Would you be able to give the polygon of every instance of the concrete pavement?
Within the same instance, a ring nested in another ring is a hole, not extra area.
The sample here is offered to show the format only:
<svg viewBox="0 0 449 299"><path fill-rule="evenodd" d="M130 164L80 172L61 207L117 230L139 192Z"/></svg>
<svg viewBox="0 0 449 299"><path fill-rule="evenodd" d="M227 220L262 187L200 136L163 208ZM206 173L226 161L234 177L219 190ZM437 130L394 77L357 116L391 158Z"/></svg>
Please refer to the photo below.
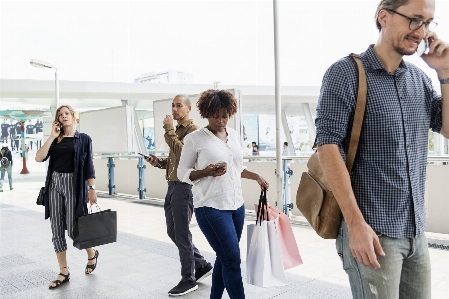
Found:
<svg viewBox="0 0 449 299"><path fill-rule="evenodd" d="M21 163L17 156L13 170L13 182L14 190L9 191L6 184L5 192L0 193L0 298L168 298L167 292L180 281L180 265L177 249L165 233L165 221L163 208L156 201L140 200L133 196L124 196L111 197L103 192L99 192L99 204L102 209L111 209L118 212L118 239L116 243L98 247L100 254L97 268L92 275L85 275L86 253L69 245L67 253L71 276L71 281L54 290L49 290L47 284L57 277L58 267L51 240L50 222L45 220L43 206L37 206L35 202L39 189L44 184L45 172L43 165L28 160L30 175L20 175ZM321 240L310 227L292 226L304 264L286 271L289 284L283 287L271 288L260 288L244 283L246 298L351 298L349 283L335 250L334 240ZM446 298L449 291L449 251L430 248L432 267L432 298ZM193 218L191 225L194 243L208 260L213 263L214 257L213 252ZM182 297L187 298L209 298L211 277L199 283L199 290ZM246 282L246 227L241 242L243 277ZM449 236L432 234L432 238L449 240ZM253 222L248 218L245 225ZM230 298L225 294L224 298Z"/></svg>

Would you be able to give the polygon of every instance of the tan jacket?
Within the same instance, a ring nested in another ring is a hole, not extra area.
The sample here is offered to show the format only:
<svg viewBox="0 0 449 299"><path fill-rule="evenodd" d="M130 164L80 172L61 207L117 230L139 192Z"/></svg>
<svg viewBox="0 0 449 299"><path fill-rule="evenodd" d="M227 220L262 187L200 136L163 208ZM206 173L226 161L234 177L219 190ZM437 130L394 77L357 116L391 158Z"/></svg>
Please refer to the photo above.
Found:
<svg viewBox="0 0 449 299"><path fill-rule="evenodd" d="M198 129L200 127L194 123L193 119L189 119L176 127L176 132L173 125L164 125L165 132L164 137L169 148L169 158L159 158L158 160L159 162L158 167L162 169L166 169L166 179L169 181L179 181L177 174L177 170L180 158L183 145L183 140L186 135Z"/></svg>

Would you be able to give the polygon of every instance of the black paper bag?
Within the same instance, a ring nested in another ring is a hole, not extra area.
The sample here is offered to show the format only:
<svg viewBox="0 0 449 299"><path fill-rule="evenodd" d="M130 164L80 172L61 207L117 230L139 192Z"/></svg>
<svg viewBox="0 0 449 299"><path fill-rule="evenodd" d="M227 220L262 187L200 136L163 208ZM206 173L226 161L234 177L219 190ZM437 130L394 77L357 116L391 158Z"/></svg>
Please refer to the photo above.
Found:
<svg viewBox="0 0 449 299"><path fill-rule="evenodd" d="M90 214L78 218L77 223L74 228L73 246L79 249L84 249L110 243L116 242L117 236L117 212L110 209Z"/></svg>

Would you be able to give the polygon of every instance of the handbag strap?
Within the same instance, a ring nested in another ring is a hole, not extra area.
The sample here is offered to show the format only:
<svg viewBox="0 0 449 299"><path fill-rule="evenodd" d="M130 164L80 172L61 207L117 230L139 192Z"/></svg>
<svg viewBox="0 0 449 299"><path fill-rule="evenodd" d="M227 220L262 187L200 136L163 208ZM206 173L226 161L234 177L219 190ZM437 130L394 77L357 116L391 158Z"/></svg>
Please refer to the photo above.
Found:
<svg viewBox="0 0 449 299"><path fill-rule="evenodd" d="M266 188L264 188L261 192L259 200L257 213L256 224L256 226L259 221L260 226L264 219L268 220L269 219L268 216L269 211L268 210L268 205L266 195ZM266 213L266 218L264 217L265 215Z"/></svg>
<svg viewBox="0 0 449 299"><path fill-rule="evenodd" d="M354 163L357 151L361 133L361 130L364 118L367 99L367 83L365 70L359 55L353 53L349 55L353 58L357 65L358 73L358 90L356 106L354 118L353 122L352 127L348 152L346 160L346 165L349 173L351 173Z"/></svg>
<svg viewBox="0 0 449 299"><path fill-rule="evenodd" d="M95 207L96 205L97 211L97 212L101 212L101 209L97 203L94 203ZM92 205L91 203L89 207L90 209L90 214L92 214Z"/></svg>

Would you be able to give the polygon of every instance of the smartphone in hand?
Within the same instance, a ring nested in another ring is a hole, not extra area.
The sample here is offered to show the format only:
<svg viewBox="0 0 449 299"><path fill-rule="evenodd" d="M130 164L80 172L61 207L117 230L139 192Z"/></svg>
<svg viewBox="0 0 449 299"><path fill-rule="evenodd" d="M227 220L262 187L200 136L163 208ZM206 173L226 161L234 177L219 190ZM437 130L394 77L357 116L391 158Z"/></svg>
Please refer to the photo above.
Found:
<svg viewBox="0 0 449 299"><path fill-rule="evenodd" d="M145 159L150 160L151 160L151 157L149 156L143 155L145 154L137 153L140 155L144 157Z"/></svg>
<svg viewBox="0 0 449 299"><path fill-rule="evenodd" d="M429 43L427 39L423 39L418 46L416 52L420 58L425 52L427 55L429 47Z"/></svg>
<svg viewBox="0 0 449 299"><path fill-rule="evenodd" d="M63 132L63 125L59 122L58 121L58 125L56 129L58 132Z"/></svg>
<svg viewBox="0 0 449 299"><path fill-rule="evenodd" d="M215 163L215 166L219 168L223 168L227 166L227 162L223 161L218 161L220 162Z"/></svg>

